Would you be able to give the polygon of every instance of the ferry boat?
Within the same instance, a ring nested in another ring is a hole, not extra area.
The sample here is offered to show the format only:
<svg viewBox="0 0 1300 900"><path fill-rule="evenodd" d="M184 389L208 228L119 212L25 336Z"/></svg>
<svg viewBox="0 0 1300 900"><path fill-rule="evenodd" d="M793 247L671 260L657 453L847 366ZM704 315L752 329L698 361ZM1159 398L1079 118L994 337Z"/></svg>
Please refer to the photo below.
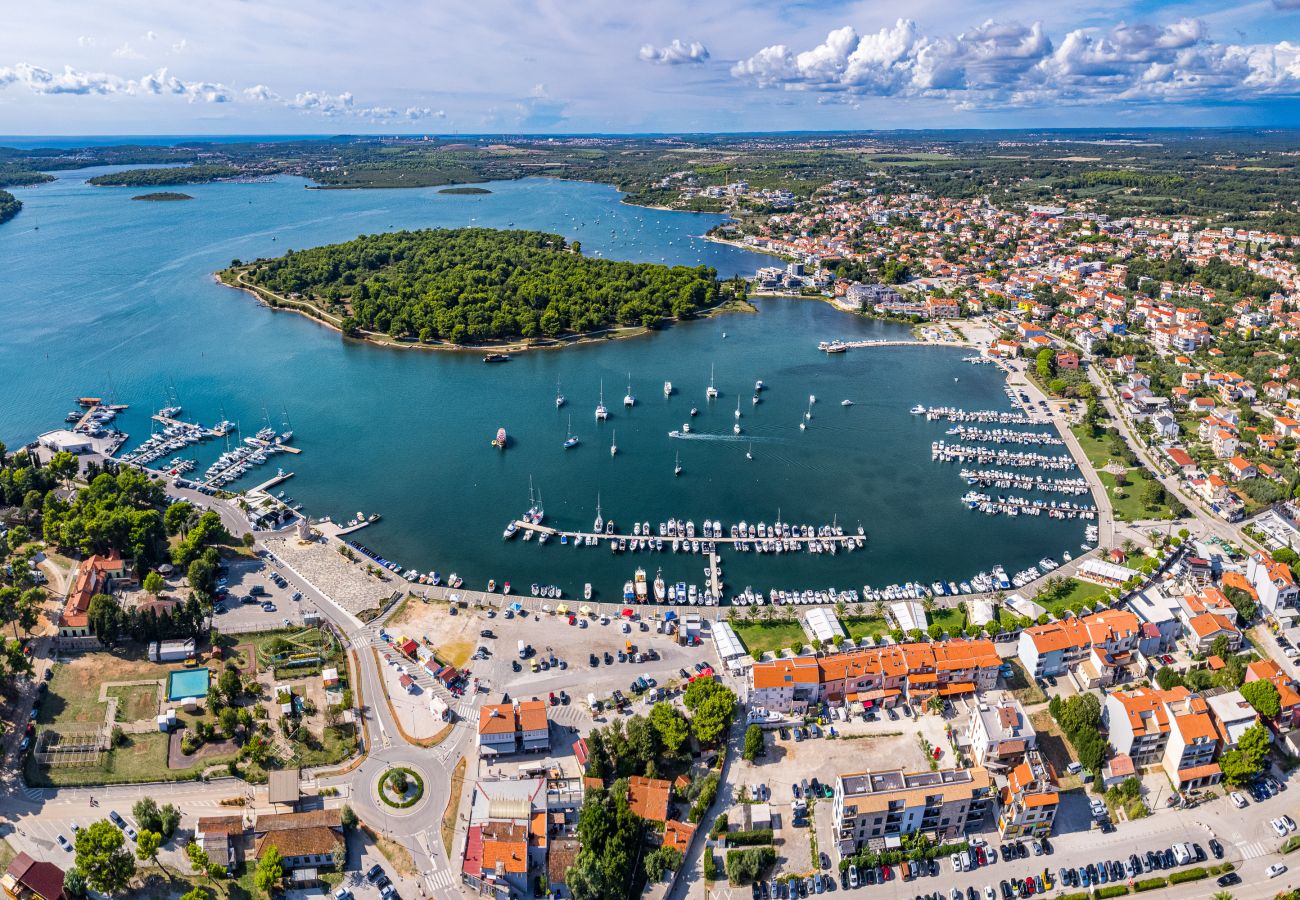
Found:
<svg viewBox="0 0 1300 900"><path fill-rule="evenodd" d="M501 449L505 449L507 442L507 433L504 427L500 427L497 432L495 437L492 442L492 446Z"/></svg>
<svg viewBox="0 0 1300 900"><path fill-rule="evenodd" d="M507 354L503 353L488 353L483 358L483 363L496 363L508 361L511 357Z"/></svg>
<svg viewBox="0 0 1300 900"><path fill-rule="evenodd" d="M666 398L671 396L673 392L673 386L671 381L665 381L663 387L663 393Z"/></svg>
<svg viewBox="0 0 1300 900"><path fill-rule="evenodd" d="M638 568L634 574L634 587L635 599L639 602L645 602L647 597L647 586L646 573L643 568Z"/></svg>

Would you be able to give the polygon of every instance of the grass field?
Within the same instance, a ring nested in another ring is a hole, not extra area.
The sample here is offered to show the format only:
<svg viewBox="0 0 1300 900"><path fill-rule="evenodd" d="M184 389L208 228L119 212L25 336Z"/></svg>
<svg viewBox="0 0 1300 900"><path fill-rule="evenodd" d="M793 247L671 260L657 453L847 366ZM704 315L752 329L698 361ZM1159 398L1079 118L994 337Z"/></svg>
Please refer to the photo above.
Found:
<svg viewBox="0 0 1300 900"><path fill-rule="evenodd" d="M965 614L959 609L954 607L950 608L942 608L936 607L927 614L931 625L937 624L954 637L961 633L965 626Z"/></svg>
<svg viewBox="0 0 1300 900"><path fill-rule="evenodd" d="M844 617L839 620L844 627L847 634L856 641L877 634L886 635L889 630L888 625L882 617L876 616L865 616L861 617Z"/></svg>
<svg viewBox="0 0 1300 900"><path fill-rule="evenodd" d="M102 723L107 708L98 701L101 685L105 682L166 678L167 673L175 666L128 658L123 651L84 653L68 663L56 665L46 698L41 708L37 723L42 725L63 724L89 724Z"/></svg>
<svg viewBox="0 0 1300 900"><path fill-rule="evenodd" d="M792 647L797 643L807 643L807 636L798 621L760 621L748 622L741 619L732 623L737 635L751 655L756 658L763 653Z"/></svg>
<svg viewBox="0 0 1300 900"><path fill-rule="evenodd" d="M1044 607L1048 612L1057 617L1073 602L1082 601L1090 603L1105 597L1108 589L1100 585L1075 579L1069 579L1071 586L1069 591L1065 593L1058 599L1047 601L1041 598L1035 597L1034 601Z"/></svg>
<svg viewBox="0 0 1300 900"><path fill-rule="evenodd" d="M1116 493L1117 484L1112 473L1099 471L1098 476L1105 486L1116 519L1124 522L1173 519L1172 513L1166 505L1162 504L1156 509L1149 509L1142 500L1142 492L1147 482L1141 477L1139 468L1130 468L1127 475L1127 484L1123 487L1124 497L1118 497Z"/></svg>
<svg viewBox="0 0 1300 900"><path fill-rule="evenodd" d="M1018 659L1013 657L1006 660L1010 665L1013 673L1011 677L1005 679L1006 688L1024 705L1028 706L1047 702L1047 696L1029 676L1023 665Z"/></svg>
<svg viewBox="0 0 1300 900"><path fill-rule="evenodd" d="M121 722L131 722L155 717L158 713L158 688L152 685L136 685L107 688L107 694L118 701L116 721Z"/></svg>

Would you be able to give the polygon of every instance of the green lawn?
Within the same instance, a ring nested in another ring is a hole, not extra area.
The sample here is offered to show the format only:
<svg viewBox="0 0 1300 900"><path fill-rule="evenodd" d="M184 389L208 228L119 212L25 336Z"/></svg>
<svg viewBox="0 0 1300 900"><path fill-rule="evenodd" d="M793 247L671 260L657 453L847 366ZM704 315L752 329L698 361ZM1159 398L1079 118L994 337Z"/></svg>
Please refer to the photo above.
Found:
<svg viewBox="0 0 1300 900"><path fill-rule="evenodd" d="M858 641L865 637L870 637L874 634L886 635L890 629L883 617L869 615L860 617L844 617L840 620L846 632L853 640Z"/></svg>
<svg viewBox="0 0 1300 900"><path fill-rule="evenodd" d="M356 741L354 728L348 725L341 725L334 728L323 728L323 737L315 742L315 747L301 743L296 744L297 756L294 762L301 767L311 767L336 764L350 757L355 749Z"/></svg>
<svg viewBox="0 0 1300 900"><path fill-rule="evenodd" d="M927 614L931 625L938 625L950 634L955 637L964 629L966 622L965 616L961 610L955 607L942 608L936 607Z"/></svg>
<svg viewBox="0 0 1300 900"><path fill-rule="evenodd" d="M757 658L764 652L791 648L797 643L807 643L807 637L800 623L794 620L778 621L747 621L741 618L732 623L737 635L753 657Z"/></svg>
<svg viewBox="0 0 1300 900"><path fill-rule="evenodd" d="M116 722L132 722L155 717L158 713L158 688L153 685L137 685L107 688L107 694L111 697L116 697L118 702Z"/></svg>
<svg viewBox="0 0 1300 900"><path fill-rule="evenodd" d="M1050 600L1042 597L1033 597L1034 601L1045 608L1051 614L1059 618L1064 610L1068 609L1070 604L1081 601L1091 604L1098 599L1106 597L1107 589L1100 585L1076 579L1067 579L1071 587L1058 598Z"/></svg>
<svg viewBox="0 0 1300 900"><path fill-rule="evenodd" d="M1163 504L1155 509L1148 508L1141 499L1143 488L1146 482L1139 474L1139 468L1128 469L1128 482L1123 489L1125 496L1121 498L1116 495L1116 483L1113 475L1108 472L1099 471L1098 476L1105 486L1112 505L1114 515L1117 520L1126 522L1152 520L1162 520L1175 518L1168 506Z"/></svg>
<svg viewBox="0 0 1300 900"><path fill-rule="evenodd" d="M1013 674L1004 680L1007 689L1023 704L1027 706L1047 702L1047 696L1029 676L1028 672L1018 658L1012 657L1004 661L1010 664Z"/></svg>
<svg viewBox="0 0 1300 900"><path fill-rule="evenodd" d="M1099 470L1109 464L1113 458L1110 452L1108 436L1094 437L1087 426L1083 424L1072 426L1072 431L1094 469Z"/></svg>

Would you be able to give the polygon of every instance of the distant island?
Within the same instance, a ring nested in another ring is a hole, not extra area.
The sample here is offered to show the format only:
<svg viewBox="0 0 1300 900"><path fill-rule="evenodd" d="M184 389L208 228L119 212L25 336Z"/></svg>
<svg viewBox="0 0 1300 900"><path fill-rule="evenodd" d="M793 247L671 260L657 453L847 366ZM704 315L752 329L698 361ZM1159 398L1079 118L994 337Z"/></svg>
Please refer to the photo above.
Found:
<svg viewBox="0 0 1300 900"><path fill-rule="evenodd" d="M485 188L473 187L452 187L439 190L438 194L459 195L469 195L492 194L491 190Z"/></svg>
<svg viewBox="0 0 1300 900"><path fill-rule="evenodd" d="M347 335L388 343L460 346L575 338L612 328L649 329L669 319L684 319L729 297L733 286L720 284L715 269L616 261L583 257L579 243L568 244L561 235L535 231L461 228L411 231L362 236L354 240L245 263L238 260L218 275L223 283L248 290L273 307L291 309L316 318Z"/></svg>
<svg viewBox="0 0 1300 900"><path fill-rule="evenodd" d="M22 203L10 193L0 189L0 223L3 223L17 215L22 208Z"/></svg>
<svg viewBox="0 0 1300 900"><path fill-rule="evenodd" d="M223 165L195 165L181 167L132 169L98 176L88 179L88 184L99 186L136 186L140 187L197 184L207 183L240 175L241 171L235 167Z"/></svg>
<svg viewBox="0 0 1300 900"><path fill-rule="evenodd" d="M142 201L162 202L173 201L181 201L195 199L190 195L178 192L153 192L132 197L131 200Z"/></svg>

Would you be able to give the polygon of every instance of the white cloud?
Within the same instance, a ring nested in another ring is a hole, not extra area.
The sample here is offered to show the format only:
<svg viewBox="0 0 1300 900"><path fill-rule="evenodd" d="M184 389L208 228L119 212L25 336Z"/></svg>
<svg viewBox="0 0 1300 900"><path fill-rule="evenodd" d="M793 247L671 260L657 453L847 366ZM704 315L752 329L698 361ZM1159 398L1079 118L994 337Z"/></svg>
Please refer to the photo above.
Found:
<svg viewBox="0 0 1300 900"><path fill-rule="evenodd" d="M674 39L668 46L658 47L650 43L642 44L638 55L641 60L663 65L695 64L707 61L710 56L708 49L701 43L697 41L686 43L679 39Z"/></svg>
<svg viewBox="0 0 1300 900"><path fill-rule="evenodd" d="M171 47L173 53L179 54L185 51L188 47L188 42L185 38L172 44Z"/></svg>
<svg viewBox="0 0 1300 900"><path fill-rule="evenodd" d="M150 30L145 33L144 38L145 40L152 41L157 40L158 36L156 32Z"/></svg>
<svg viewBox="0 0 1300 900"><path fill-rule="evenodd" d="M77 42L78 46L83 48L95 46L96 41L94 37L82 35L77 38Z"/></svg>
<svg viewBox="0 0 1300 900"><path fill-rule="evenodd" d="M112 57L120 59L138 60L144 58L142 54L134 49L129 43L125 42L112 52Z"/></svg>
<svg viewBox="0 0 1300 900"><path fill-rule="evenodd" d="M1192 100L1229 96L1236 99L1267 95L1300 95L1300 47L1285 41L1277 44L1237 45L1212 42L1203 23L1190 18L1163 25L1120 23L1110 28L1076 28L1054 44L1040 23L988 22L952 36L924 36L913 21L899 18L893 25L862 36L850 25L830 32L823 43L800 53L781 43L766 47L732 66L731 75L764 88L864 95L940 98L964 108L1100 103L1115 100Z"/></svg>

